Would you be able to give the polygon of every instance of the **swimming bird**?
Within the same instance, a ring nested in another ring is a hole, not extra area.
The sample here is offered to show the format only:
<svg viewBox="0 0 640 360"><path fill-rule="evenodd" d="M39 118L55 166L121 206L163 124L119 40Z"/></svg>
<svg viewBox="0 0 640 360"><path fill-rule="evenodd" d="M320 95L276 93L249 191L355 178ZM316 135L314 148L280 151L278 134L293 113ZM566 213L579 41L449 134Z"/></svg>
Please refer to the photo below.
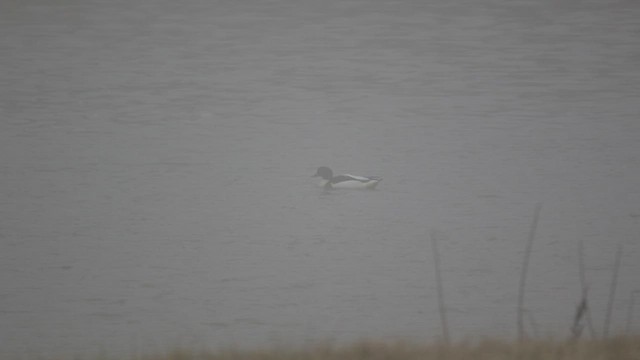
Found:
<svg viewBox="0 0 640 360"><path fill-rule="evenodd" d="M370 176L367 177L345 174L334 176L332 171L329 167L323 166L318 168L316 174L312 177L320 177L324 180L319 184L326 189L374 189L382 179L380 177Z"/></svg>

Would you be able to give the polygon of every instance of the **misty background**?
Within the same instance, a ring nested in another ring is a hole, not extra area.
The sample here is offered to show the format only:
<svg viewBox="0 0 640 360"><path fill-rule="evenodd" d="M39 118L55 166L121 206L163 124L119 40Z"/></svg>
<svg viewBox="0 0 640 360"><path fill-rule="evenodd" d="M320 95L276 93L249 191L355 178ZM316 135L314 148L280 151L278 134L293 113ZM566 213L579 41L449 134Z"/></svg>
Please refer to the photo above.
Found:
<svg viewBox="0 0 640 360"><path fill-rule="evenodd" d="M0 348L4 354L87 354L162 351L176 345L200 347L346 342L366 338L436 339L441 335L429 232L439 233L446 306L452 338L511 337L515 334L517 288L525 243L537 202L543 204L526 287L527 332L541 336L567 336L581 292L578 271L578 244L582 240L594 327L601 333L617 245L624 246L610 332L625 332L630 293L640 288L640 65L640 5L635 1L392 1L388 0L270 1L33 1L3 1L0 8ZM377 191L321 191L310 176L323 164L336 172L383 177ZM630 319L632 332L640 329L640 314Z"/></svg>

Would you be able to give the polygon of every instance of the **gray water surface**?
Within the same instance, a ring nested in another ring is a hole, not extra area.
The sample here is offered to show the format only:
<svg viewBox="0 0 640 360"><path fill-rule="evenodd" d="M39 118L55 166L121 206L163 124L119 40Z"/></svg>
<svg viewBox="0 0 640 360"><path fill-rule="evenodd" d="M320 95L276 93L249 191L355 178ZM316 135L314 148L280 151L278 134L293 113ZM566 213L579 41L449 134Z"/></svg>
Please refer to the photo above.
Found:
<svg viewBox="0 0 640 360"><path fill-rule="evenodd" d="M450 329L454 339L487 336L511 337L515 334L517 289L524 248L536 203L543 205L530 265L525 306L532 316L526 327L529 334L567 336L580 292L577 245L583 240L594 326L601 333L616 245L624 248L610 332L623 332L630 292L640 288L640 101L640 5L632 1L389 1L385 0L273 1L194 1L6 1L0 7L0 345L3 354L82 354L163 351L175 345L202 347L311 343L328 339L340 342L368 338L436 339L441 335L429 232L438 232ZM321 191L310 177L321 164L340 172L382 176L378 191ZM632 331L640 330L640 315L634 315Z"/></svg>

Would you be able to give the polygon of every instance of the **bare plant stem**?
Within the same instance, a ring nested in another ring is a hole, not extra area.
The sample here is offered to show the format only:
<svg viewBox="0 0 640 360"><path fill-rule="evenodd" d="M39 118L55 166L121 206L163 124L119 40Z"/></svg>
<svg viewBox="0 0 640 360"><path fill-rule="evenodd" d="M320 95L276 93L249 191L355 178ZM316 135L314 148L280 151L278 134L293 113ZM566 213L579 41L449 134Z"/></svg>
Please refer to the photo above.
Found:
<svg viewBox="0 0 640 360"><path fill-rule="evenodd" d="M573 324L571 328L573 339L575 340L579 339L582 333L583 328L582 323L582 318L586 316L586 312L588 308L587 297L586 289L583 289L583 291L580 303L576 307L576 311L575 311Z"/></svg>
<svg viewBox="0 0 640 360"><path fill-rule="evenodd" d="M437 288L439 308L443 337L445 344L449 344L449 335L448 324L446 316L446 312L444 300L442 280L440 266L440 261L438 249L437 239L437 235L435 231L431 231L430 235L431 239L432 247L432 251L434 259Z"/></svg>
<svg viewBox="0 0 640 360"><path fill-rule="evenodd" d="M609 297L603 331L603 336L605 339L608 338L609 333L610 321L617 283L618 274L621 260L622 250L622 245L623 244L619 243L617 249L615 258L611 284L610 289Z"/></svg>
<svg viewBox="0 0 640 360"><path fill-rule="evenodd" d="M640 290L635 290L630 293L630 294L628 307L626 319L625 333L626 335L630 335L632 322L634 315L635 295L640 294Z"/></svg>
<svg viewBox="0 0 640 360"><path fill-rule="evenodd" d="M524 293L529 261L533 242L538 222L542 204L538 203L535 208L533 221L531 226L524 256L520 279L518 295L517 320L518 332L518 337L520 341L524 340L525 334L523 319L524 307Z"/></svg>
<svg viewBox="0 0 640 360"><path fill-rule="evenodd" d="M593 326L590 309L587 298L588 292L588 285L586 279L584 260L584 244L582 240L580 240L578 249L579 271L583 300L585 304L585 314L587 324L590 334L591 338L596 338L597 335Z"/></svg>

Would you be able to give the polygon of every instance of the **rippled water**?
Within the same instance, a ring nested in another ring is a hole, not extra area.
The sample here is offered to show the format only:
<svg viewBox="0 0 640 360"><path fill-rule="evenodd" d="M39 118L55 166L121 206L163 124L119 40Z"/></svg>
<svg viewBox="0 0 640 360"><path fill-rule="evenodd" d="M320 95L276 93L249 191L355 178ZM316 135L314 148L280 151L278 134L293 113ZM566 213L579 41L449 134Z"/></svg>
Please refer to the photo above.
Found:
<svg viewBox="0 0 640 360"><path fill-rule="evenodd" d="M324 340L349 341L365 337L432 339L440 334L429 232L438 232L449 321L453 337L512 336L515 331L517 287L525 242L536 202L543 206L529 271L525 306L535 321L527 330L538 335L567 335L579 296L578 241L584 242L594 326L601 333L616 245L624 248L610 332L623 332L630 291L639 289L640 171L640 6L631 1L472 1L450 2L394 1L273 1L8 2L0 5L0 170L0 347L5 354L127 353L164 350L176 344L191 346L294 344ZM323 193L310 177L321 164L337 171L384 177L378 191ZM638 332L640 315L633 316L632 329Z"/></svg>

